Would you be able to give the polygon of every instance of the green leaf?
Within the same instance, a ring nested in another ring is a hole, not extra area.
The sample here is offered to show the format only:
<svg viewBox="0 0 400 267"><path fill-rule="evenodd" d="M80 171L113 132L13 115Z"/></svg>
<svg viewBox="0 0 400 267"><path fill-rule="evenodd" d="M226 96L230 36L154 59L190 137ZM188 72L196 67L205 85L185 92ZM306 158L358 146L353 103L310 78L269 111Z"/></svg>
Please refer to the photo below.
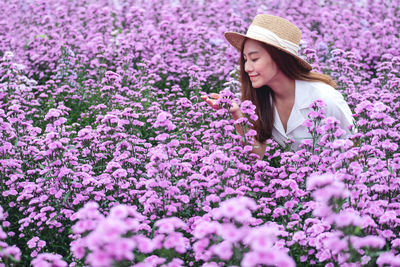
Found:
<svg viewBox="0 0 400 267"><path fill-rule="evenodd" d="M361 227L357 226L356 226L354 230L354 235L359 236L361 233L362 235L362 231Z"/></svg>
<svg viewBox="0 0 400 267"><path fill-rule="evenodd" d="M297 213L303 206L302 202L301 204L300 202L297 207L293 212L293 214Z"/></svg>
<svg viewBox="0 0 400 267"><path fill-rule="evenodd" d="M68 191L64 197L63 199L63 203L65 203L70 196L71 195L71 191Z"/></svg>
<svg viewBox="0 0 400 267"><path fill-rule="evenodd" d="M33 37L36 38L48 39L48 36L45 34L38 34Z"/></svg>

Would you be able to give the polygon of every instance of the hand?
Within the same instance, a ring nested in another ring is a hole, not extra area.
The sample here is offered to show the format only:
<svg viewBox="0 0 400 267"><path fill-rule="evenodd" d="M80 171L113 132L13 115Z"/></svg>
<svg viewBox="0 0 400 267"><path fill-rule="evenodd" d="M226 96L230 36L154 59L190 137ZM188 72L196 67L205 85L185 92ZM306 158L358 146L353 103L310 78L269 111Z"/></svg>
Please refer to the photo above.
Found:
<svg viewBox="0 0 400 267"><path fill-rule="evenodd" d="M219 94L215 93L211 93L209 98L206 94L200 97L209 104L213 109L218 110L221 108L217 103L217 100L221 97ZM240 111L239 105L234 101L232 101L232 105L229 109L229 112L232 114L236 113L239 111Z"/></svg>

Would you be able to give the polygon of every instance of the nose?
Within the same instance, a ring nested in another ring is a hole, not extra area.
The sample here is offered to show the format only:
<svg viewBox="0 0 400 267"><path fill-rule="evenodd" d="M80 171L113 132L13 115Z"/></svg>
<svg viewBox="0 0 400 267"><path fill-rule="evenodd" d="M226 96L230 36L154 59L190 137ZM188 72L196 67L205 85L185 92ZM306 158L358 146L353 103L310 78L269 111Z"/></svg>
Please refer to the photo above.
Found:
<svg viewBox="0 0 400 267"><path fill-rule="evenodd" d="M253 65L250 60L247 60L244 64L244 66L245 72L249 73L249 72L253 71Z"/></svg>

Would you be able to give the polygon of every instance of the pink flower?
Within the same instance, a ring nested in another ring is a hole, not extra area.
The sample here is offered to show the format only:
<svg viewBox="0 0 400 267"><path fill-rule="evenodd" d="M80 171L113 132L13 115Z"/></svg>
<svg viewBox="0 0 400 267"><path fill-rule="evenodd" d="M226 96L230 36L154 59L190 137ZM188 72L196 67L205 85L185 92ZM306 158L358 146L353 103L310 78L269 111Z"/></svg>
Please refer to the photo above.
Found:
<svg viewBox="0 0 400 267"><path fill-rule="evenodd" d="M204 267L218 267L221 265L216 264L218 263L212 262L208 262L206 263L205 263L201 266Z"/></svg>
<svg viewBox="0 0 400 267"><path fill-rule="evenodd" d="M104 267L112 266L113 260L112 261L112 256L105 251L97 250L95 251L94 251L87 256L87 262L91 265L93 266Z"/></svg>
<svg viewBox="0 0 400 267"><path fill-rule="evenodd" d="M174 231L179 228L184 229L188 228L187 227L185 223L180 219L176 217L169 217L171 218L167 218L159 220L155 223L155 226L158 227L158 232L161 233L170 233Z"/></svg>
<svg viewBox="0 0 400 267"><path fill-rule="evenodd" d="M21 259L21 253L20 249L16 246L15 245L9 246L5 245L8 247L2 248L2 251L0 252L0 256L4 257L9 257L11 256L18 261L22 260ZM0 246L1 246L5 243L1 242L0 241Z"/></svg>
<svg viewBox="0 0 400 267"><path fill-rule="evenodd" d="M35 248L37 246L37 242L40 240L39 237L36 236L32 238L27 242L28 247L31 248Z"/></svg>
<svg viewBox="0 0 400 267"><path fill-rule="evenodd" d="M7 234L3 231L2 227L0 225L0 240L5 239L7 238ZM29 244L28 242L28 246L29 248Z"/></svg>
<svg viewBox="0 0 400 267"><path fill-rule="evenodd" d="M33 267L51 266L52 267L66 267L67 265L67 263L63 260L61 255L48 253L41 253L43 254L39 254L34 260L33 258L32 263L31 261Z"/></svg>
<svg viewBox="0 0 400 267"><path fill-rule="evenodd" d="M196 255L197 254L202 254L204 250L208 247L209 243L210 243L208 238L202 238L193 244L193 249Z"/></svg>
<svg viewBox="0 0 400 267"><path fill-rule="evenodd" d="M90 220L80 220L72 226L73 232L77 234L80 234L90 230L94 229L96 225L94 221Z"/></svg>
<svg viewBox="0 0 400 267"><path fill-rule="evenodd" d="M331 258L331 254L329 250L324 250L326 249L318 251L316 256L320 262L323 262Z"/></svg>
<svg viewBox="0 0 400 267"><path fill-rule="evenodd" d="M116 238L118 238L123 234L125 234L128 229L126 224L123 221L115 219L111 217L108 217L108 218L100 222L95 231L90 234L91 235L97 235L102 238L100 239L108 240L112 240Z"/></svg>
<svg viewBox="0 0 400 267"><path fill-rule="evenodd" d="M184 265L182 264L184 264L183 260L177 258L173 258L167 265L164 266L167 267L184 267Z"/></svg>
<svg viewBox="0 0 400 267"><path fill-rule="evenodd" d="M396 215L395 211L389 210L384 213L384 214L380 216L379 223L381 224L391 221L395 221L397 216Z"/></svg>
<svg viewBox="0 0 400 267"><path fill-rule="evenodd" d="M304 240L306 237L305 233L302 231L297 231L299 232L294 233L292 239L297 242L298 241Z"/></svg>
<svg viewBox="0 0 400 267"><path fill-rule="evenodd" d="M85 247L86 247L85 241L82 239L78 239L71 242L70 247L72 253L76 258L81 259L85 256L86 251Z"/></svg>
<svg viewBox="0 0 400 267"><path fill-rule="evenodd" d="M231 223L227 224L222 224L218 226L218 229L217 234L223 238L225 240L234 243L240 241L244 236L247 232L245 228L244 227L240 228L238 228L233 224L229 224Z"/></svg>
<svg viewBox="0 0 400 267"><path fill-rule="evenodd" d="M82 208L77 212L75 214L71 216L71 220L80 219L86 219L84 218L93 219L101 219L105 217L98 211L98 209L99 205L95 202L87 202L84 206L83 208Z"/></svg>
<svg viewBox="0 0 400 267"><path fill-rule="evenodd" d="M157 128L158 127L164 127L169 131L174 130L176 127L176 125L171 122L172 115L168 112L164 112L164 111L158 114L156 121L153 125L153 127Z"/></svg>
<svg viewBox="0 0 400 267"><path fill-rule="evenodd" d="M391 243L393 248L400 248L400 238L397 238L393 240L392 241Z"/></svg>
<svg viewBox="0 0 400 267"><path fill-rule="evenodd" d="M349 225L360 226L362 225L362 218L358 215L353 212L347 211L343 211L336 215L334 215L334 219L337 226L340 227L344 227Z"/></svg>
<svg viewBox="0 0 400 267"><path fill-rule="evenodd" d="M150 256L146 258L145 258L143 262L147 265L144 266L158 266L160 264L164 263L166 260L163 258L159 257L155 255L151 255L153 256Z"/></svg>
<svg viewBox="0 0 400 267"><path fill-rule="evenodd" d="M56 119L62 115L62 111L58 109L52 108L51 108L46 115L44 119L45 120L47 121L51 119Z"/></svg>
<svg viewBox="0 0 400 267"><path fill-rule="evenodd" d="M125 238L121 238L109 243L104 246L104 250L111 255L112 255L115 260L119 261L124 260L128 260L130 261L134 259L134 257L133 250L134 250L136 246L136 242L130 239Z"/></svg>
<svg viewBox="0 0 400 267"><path fill-rule="evenodd" d="M196 239L200 239L208 235L208 234L212 234L216 232L217 232L218 223L214 222L204 221L200 221L200 222L196 224L195 229L194 227L193 235Z"/></svg>
<svg viewBox="0 0 400 267"><path fill-rule="evenodd" d="M42 240L39 240L37 243L37 245L38 249L42 249L46 244L46 242Z"/></svg>
<svg viewBox="0 0 400 267"><path fill-rule="evenodd" d="M241 266L246 267L251 267L260 265L279 266L285 266L290 267L295 266L295 261L291 258L285 253L279 250L273 249L271 249L271 250L263 252L255 252L251 251L251 252L245 254L241 263Z"/></svg>
<svg viewBox="0 0 400 267"><path fill-rule="evenodd" d="M371 258L372 257L368 256L365 255L361 257L361 264L366 266L369 262L370 262Z"/></svg>
<svg viewBox="0 0 400 267"><path fill-rule="evenodd" d="M221 203L220 207L213 210L212 213L214 218L217 219L224 217L227 218L231 218L241 223L249 222L253 220L252 213L251 215L251 210L253 210L257 207L255 201L249 198L245 197L235 198L229 199Z"/></svg>
<svg viewBox="0 0 400 267"><path fill-rule="evenodd" d="M276 227L267 225L263 225L255 228L250 229L249 233L245 236L244 241L245 244L249 244L252 250L255 251L261 252L270 251L277 239L276 236L279 232L279 229Z"/></svg>
<svg viewBox="0 0 400 267"><path fill-rule="evenodd" d="M354 248L358 249L367 247L372 248L379 248L379 249L383 248L386 244L386 240L378 236L370 236L360 237L352 236L351 238L351 242Z"/></svg>
<svg viewBox="0 0 400 267"><path fill-rule="evenodd" d="M379 266L387 266L385 265L392 266L400 266L400 257L399 255L395 255L391 252L385 252L381 254L378 256L376 263Z"/></svg>
<svg viewBox="0 0 400 267"><path fill-rule="evenodd" d="M333 253L335 254L339 254L342 251L348 250L348 240L346 239L341 238L340 236L334 235L333 235L322 241L323 245Z"/></svg>
<svg viewBox="0 0 400 267"><path fill-rule="evenodd" d="M327 174L323 175L313 175L307 178L307 190L309 191L318 188L323 187L332 183L334 179L334 176L331 174Z"/></svg>
<svg viewBox="0 0 400 267"><path fill-rule="evenodd" d="M119 219L123 219L127 217L128 215L128 206L124 205L118 205L111 208L110 213L110 217L113 217Z"/></svg>
<svg viewBox="0 0 400 267"><path fill-rule="evenodd" d="M183 254L184 253L185 253L188 247L188 242L187 238L184 237L182 233L177 233L173 232L175 233L170 233L164 240L163 246L168 249L173 248L179 253Z"/></svg>
<svg viewBox="0 0 400 267"><path fill-rule="evenodd" d="M112 175L113 177L119 179L128 177L127 176L127 171L124 169L118 169L116 170L112 173Z"/></svg>
<svg viewBox="0 0 400 267"><path fill-rule="evenodd" d="M137 249L141 252L146 254L150 253L154 250L154 246L152 240L142 235L137 235L139 236L135 236L134 238L137 244Z"/></svg>
<svg viewBox="0 0 400 267"><path fill-rule="evenodd" d="M302 125L308 128L311 128L313 125L313 121L310 119L306 119L303 123Z"/></svg>
<svg viewBox="0 0 400 267"><path fill-rule="evenodd" d="M232 248L232 243L228 241L222 241L221 243L212 246L211 249L215 255L217 255L220 259L224 260L228 260L232 257L233 253Z"/></svg>

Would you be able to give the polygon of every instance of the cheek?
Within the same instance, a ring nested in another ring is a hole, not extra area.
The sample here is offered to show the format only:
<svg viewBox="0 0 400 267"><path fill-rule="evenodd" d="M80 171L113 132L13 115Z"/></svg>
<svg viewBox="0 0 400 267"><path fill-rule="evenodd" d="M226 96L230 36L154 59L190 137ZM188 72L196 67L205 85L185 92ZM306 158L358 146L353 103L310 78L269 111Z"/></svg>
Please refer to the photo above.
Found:
<svg viewBox="0 0 400 267"><path fill-rule="evenodd" d="M269 64L269 67L268 67L272 75L273 74L275 75L277 73L278 69L275 63L273 63Z"/></svg>
<svg viewBox="0 0 400 267"><path fill-rule="evenodd" d="M257 68L259 72L264 72L270 68L269 64L266 63L268 62L256 62L259 64L256 64L256 68Z"/></svg>

